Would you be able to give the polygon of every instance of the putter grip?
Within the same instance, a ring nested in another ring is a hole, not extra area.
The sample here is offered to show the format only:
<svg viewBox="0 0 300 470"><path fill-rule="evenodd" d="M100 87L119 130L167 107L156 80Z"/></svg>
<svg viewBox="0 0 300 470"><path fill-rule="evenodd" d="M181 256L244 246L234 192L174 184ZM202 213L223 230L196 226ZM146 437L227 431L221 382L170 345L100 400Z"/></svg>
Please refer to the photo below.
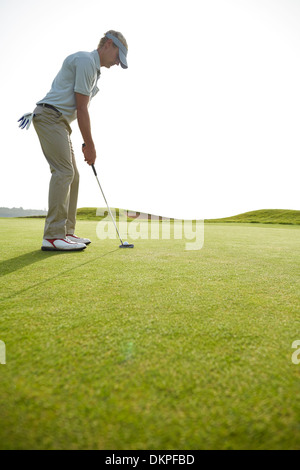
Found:
<svg viewBox="0 0 300 470"><path fill-rule="evenodd" d="M96 177L97 175L97 174L94 164L90 165L92 166L93 171Z"/></svg>

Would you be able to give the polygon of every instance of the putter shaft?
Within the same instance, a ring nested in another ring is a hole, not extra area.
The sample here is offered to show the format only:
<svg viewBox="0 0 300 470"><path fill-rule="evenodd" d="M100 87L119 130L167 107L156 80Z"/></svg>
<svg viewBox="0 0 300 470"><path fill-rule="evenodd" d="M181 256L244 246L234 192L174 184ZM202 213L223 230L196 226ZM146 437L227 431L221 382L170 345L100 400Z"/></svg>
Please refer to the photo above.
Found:
<svg viewBox="0 0 300 470"><path fill-rule="evenodd" d="M133 248L134 245L124 245L124 244L121 238L120 234L113 216L107 201L103 191L99 180L97 174L94 164L90 165L92 166L93 171L98 183L100 189L106 204L110 215L113 222L118 235L121 243L120 247L128 247ZM82 145L82 148L84 148L86 144L84 142Z"/></svg>
<svg viewBox="0 0 300 470"><path fill-rule="evenodd" d="M107 201L106 199L103 191L98 177L97 174L94 164L91 165L96 178L102 194L106 204L111 217L118 235L122 245L123 245L123 242L121 238L120 234L113 216Z"/></svg>

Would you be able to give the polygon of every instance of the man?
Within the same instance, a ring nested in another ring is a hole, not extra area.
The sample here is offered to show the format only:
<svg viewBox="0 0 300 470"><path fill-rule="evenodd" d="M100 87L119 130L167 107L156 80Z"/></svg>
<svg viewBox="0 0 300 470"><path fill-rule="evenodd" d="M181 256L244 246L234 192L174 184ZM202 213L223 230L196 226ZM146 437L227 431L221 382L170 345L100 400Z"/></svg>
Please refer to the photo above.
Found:
<svg viewBox="0 0 300 470"><path fill-rule="evenodd" d="M101 40L96 51L90 52L78 52L67 57L52 84L51 90L43 99L39 101L33 114L26 121L26 115L21 120L20 128L29 127L31 119L38 135L43 152L50 166L51 176L49 191L49 208L45 223L44 235L42 245L42 251L79 251L85 249L87 244L91 243L89 239L76 237L75 231L79 178L70 136L72 131L69 124L77 118L84 144L82 149L85 161L90 165L94 164L96 159L96 151L91 132L91 125L88 107L91 99L98 93L97 82L101 73L101 67L109 68L115 65L121 64L122 68L127 68L127 57L128 45L123 35L110 29Z"/></svg>

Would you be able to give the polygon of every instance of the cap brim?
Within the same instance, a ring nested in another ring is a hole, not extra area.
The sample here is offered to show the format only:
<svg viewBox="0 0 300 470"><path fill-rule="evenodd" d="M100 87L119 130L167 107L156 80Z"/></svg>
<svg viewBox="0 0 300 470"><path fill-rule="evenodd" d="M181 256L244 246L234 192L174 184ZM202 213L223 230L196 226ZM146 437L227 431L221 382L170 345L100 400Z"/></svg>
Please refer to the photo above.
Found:
<svg viewBox="0 0 300 470"><path fill-rule="evenodd" d="M123 69L127 69L128 68L127 59L125 55L119 47L119 57L121 65L121 66Z"/></svg>

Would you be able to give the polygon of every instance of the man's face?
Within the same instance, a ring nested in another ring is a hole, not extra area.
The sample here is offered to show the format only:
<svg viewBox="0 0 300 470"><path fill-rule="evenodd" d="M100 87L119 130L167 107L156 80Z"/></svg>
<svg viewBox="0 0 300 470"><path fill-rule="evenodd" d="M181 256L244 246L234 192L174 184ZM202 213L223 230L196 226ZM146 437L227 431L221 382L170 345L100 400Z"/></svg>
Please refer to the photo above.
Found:
<svg viewBox="0 0 300 470"><path fill-rule="evenodd" d="M114 45L112 41L106 43L105 59L101 65L107 68L110 68L111 66L118 65L120 64L119 53L119 48Z"/></svg>

